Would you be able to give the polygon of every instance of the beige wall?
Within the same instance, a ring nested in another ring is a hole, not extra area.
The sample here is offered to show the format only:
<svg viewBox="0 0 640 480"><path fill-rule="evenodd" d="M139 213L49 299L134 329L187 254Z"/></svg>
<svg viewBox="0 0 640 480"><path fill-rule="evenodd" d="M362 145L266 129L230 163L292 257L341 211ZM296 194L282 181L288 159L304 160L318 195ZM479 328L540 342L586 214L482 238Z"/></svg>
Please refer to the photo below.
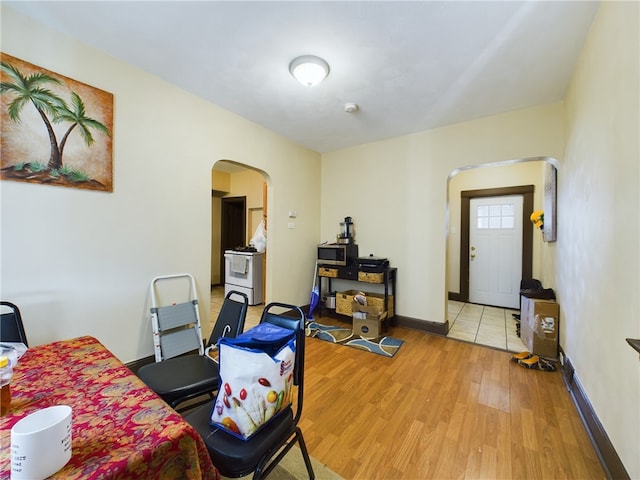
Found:
<svg viewBox="0 0 640 480"><path fill-rule="evenodd" d="M360 146L323 155L322 166L322 212L321 233L323 241L335 238L339 222L347 215L353 217L360 254L387 257L398 270L397 311L399 315L427 321L442 322L446 321L447 187L449 174L458 168L532 157L560 157L563 149L563 105L558 103L503 114L429 131Z"/></svg>
<svg viewBox="0 0 640 480"><path fill-rule="evenodd" d="M228 196L246 196L247 218L246 227L247 237L245 242L248 246L250 240L255 233L255 229L262 218L263 206L262 192L263 192L262 186L265 179L260 173L253 170L248 169L231 175L231 191Z"/></svg>
<svg viewBox="0 0 640 480"><path fill-rule="evenodd" d="M595 20L576 69L567 97L567 146L558 177L558 229L556 282L561 310L560 335L563 348L575 368L576 374L631 478L640 478L640 362L637 353L626 344L625 337L640 338L640 280L639 190L640 162L639 134L640 78L639 71L640 47L639 29L640 7L639 2L604 2Z"/></svg>
<svg viewBox="0 0 640 480"><path fill-rule="evenodd" d="M196 276L201 300L209 297L212 227L211 169L219 159L234 160L269 174L270 245L268 256L267 298L302 305L308 302L310 273L314 260L314 247L319 237L320 187L320 156L279 136L139 70L66 37L13 12L2 3L1 51L114 94L114 192L106 193L5 181L1 182L1 297L19 304L33 345L86 334L95 336L125 362L153 354L147 286L155 275L189 272ZM287 229L288 210L296 210L298 229ZM202 323L208 324L209 312L207 300L201 302Z"/></svg>

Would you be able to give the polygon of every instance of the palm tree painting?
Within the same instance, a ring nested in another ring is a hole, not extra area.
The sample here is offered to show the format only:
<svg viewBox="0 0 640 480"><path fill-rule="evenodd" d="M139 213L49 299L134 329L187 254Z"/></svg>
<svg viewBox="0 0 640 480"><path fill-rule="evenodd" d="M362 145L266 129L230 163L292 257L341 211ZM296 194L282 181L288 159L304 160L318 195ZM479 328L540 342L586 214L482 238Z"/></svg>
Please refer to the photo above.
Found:
<svg viewBox="0 0 640 480"><path fill-rule="evenodd" d="M0 179L113 192L112 163L113 111L113 95L109 93L36 66L6 54L0 53Z"/></svg>

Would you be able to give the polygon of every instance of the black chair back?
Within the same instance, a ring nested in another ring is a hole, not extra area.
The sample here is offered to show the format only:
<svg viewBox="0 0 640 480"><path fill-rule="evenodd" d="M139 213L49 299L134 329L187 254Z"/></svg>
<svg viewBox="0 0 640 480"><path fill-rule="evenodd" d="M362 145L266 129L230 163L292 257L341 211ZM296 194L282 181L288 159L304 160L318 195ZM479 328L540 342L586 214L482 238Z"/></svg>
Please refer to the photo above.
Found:
<svg viewBox="0 0 640 480"><path fill-rule="evenodd" d="M273 302L266 306L261 317L260 323L267 322L296 332L296 343L295 362L293 376L294 385L298 387L297 394L297 402L294 423L297 423L302 413L304 386L305 333L305 315L299 307L281 303ZM283 310L287 310L282 313L274 313L274 310Z"/></svg>
<svg viewBox="0 0 640 480"><path fill-rule="evenodd" d="M234 338L243 331L248 307L248 298L246 294L238 291L230 291L226 295L211 334L208 340L208 346L216 345L219 339L223 337L227 337ZM234 296L240 297L240 301L234 300Z"/></svg>
<svg viewBox="0 0 640 480"><path fill-rule="evenodd" d="M219 388L219 372L217 363L205 355L189 354L142 366L137 372L138 377L172 407L179 412L189 410L208 401ZM209 340L211 346L215 346L221 336L234 337L243 330L248 307L248 297L243 292L231 291L226 295ZM201 402L191 402L185 406L178 408L182 403L202 396L207 396Z"/></svg>
<svg viewBox="0 0 640 480"><path fill-rule="evenodd" d="M28 347L27 339L23 324L21 315L18 307L12 303L4 301L0 301L0 306L8 307L11 311L11 312L0 314L0 342L11 342L22 343Z"/></svg>
<svg viewBox="0 0 640 480"><path fill-rule="evenodd" d="M185 418L200 434L214 463L222 475L231 478L243 477L253 472L253 480L266 478L295 444L299 445L309 477L313 480L315 476L302 432L298 424L302 411L304 375L305 340L305 315L299 307L280 303L270 303L263 311L260 323L270 323L296 332L296 349L293 381L297 388L295 415L291 407L283 410L266 425L247 440L242 440L210 424L211 410L214 405L213 401L188 414Z"/></svg>

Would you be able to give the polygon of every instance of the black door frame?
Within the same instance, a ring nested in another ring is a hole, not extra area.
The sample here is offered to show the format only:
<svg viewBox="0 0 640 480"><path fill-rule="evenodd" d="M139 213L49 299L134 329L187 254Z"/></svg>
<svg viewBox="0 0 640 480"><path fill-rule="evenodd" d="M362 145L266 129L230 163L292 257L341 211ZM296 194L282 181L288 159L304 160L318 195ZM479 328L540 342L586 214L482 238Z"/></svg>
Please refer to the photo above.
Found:
<svg viewBox="0 0 640 480"><path fill-rule="evenodd" d="M459 287L459 293L449 292L448 299L467 302L469 295L469 263L470 223L470 203L472 198L497 197L502 196L523 195L522 249L522 278L532 278L533 224L528 219L530 214L533 210L533 203L534 185L523 185L518 186L462 191L461 196L461 226Z"/></svg>
<svg viewBox="0 0 640 480"><path fill-rule="evenodd" d="M226 250L241 246L245 246L246 242L246 195L239 197L225 197L221 198L221 216L220 233L221 237L220 250L220 280L223 285L225 282L225 263L224 254Z"/></svg>

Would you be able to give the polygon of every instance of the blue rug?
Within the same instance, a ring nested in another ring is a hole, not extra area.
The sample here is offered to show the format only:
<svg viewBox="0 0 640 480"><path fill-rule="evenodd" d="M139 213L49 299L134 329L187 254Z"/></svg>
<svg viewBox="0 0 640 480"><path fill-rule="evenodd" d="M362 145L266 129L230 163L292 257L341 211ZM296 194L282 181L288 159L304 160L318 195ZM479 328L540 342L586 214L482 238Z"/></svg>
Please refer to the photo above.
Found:
<svg viewBox="0 0 640 480"><path fill-rule="evenodd" d="M403 340L390 337L364 338L358 335L354 335L351 329L340 327L320 324L313 321L306 326L306 336L332 343L349 346L354 348L384 356L393 357L403 344Z"/></svg>

